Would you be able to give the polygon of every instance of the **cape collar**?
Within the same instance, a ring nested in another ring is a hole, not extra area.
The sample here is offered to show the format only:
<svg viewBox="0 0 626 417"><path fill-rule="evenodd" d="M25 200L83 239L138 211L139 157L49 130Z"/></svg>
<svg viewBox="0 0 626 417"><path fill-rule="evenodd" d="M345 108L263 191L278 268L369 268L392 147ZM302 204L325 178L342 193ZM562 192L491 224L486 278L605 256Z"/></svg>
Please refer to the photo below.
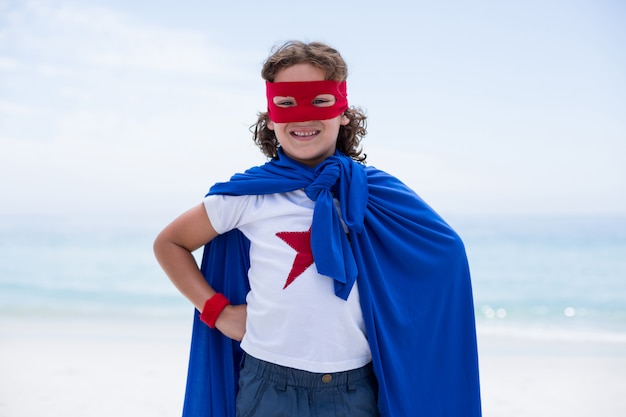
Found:
<svg viewBox="0 0 626 417"><path fill-rule="evenodd" d="M219 183L212 187L209 194L247 195L258 195L287 192L303 188L308 197L315 202L312 224L311 243L313 255L318 272L335 280L335 293L340 298L347 299L356 279L358 273L354 256L334 203L335 196L339 201L342 219L350 234L363 231L365 213L368 199L367 175L364 166L338 151L313 168L309 167L290 158L279 148L278 158L272 160L261 166L252 168L243 173L234 175L229 182Z"/></svg>

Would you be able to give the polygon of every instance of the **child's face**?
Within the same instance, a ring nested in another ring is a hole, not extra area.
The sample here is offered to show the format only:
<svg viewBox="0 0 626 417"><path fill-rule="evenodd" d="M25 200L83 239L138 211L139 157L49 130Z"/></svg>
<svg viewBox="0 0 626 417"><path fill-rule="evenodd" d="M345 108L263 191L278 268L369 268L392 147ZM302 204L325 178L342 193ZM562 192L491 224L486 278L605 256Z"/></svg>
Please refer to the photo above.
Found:
<svg viewBox="0 0 626 417"><path fill-rule="evenodd" d="M328 157L334 154L340 126L349 124L349 119L343 114L330 119L298 122L279 123L268 121L267 127L274 131L278 141L285 153L294 160L309 166L314 167ZM326 78L323 70L309 63L303 63L279 70L273 82L322 81ZM335 97L328 94L318 96L320 106L334 105ZM275 104L279 106L286 106L293 105L293 97L277 97L273 99Z"/></svg>

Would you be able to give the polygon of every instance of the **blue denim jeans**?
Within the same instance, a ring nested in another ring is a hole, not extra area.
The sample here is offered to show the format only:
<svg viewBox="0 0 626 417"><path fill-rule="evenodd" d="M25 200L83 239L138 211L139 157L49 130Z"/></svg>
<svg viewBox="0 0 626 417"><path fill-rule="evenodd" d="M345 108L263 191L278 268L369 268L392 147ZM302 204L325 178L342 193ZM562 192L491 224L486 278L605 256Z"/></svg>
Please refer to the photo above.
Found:
<svg viewBox="0 0 626 417"><path fill-rule="evenodd" d="M309 372L285 367L265 362L244 354L242 361L239 382L239 388L236 401L236 417L379 417L377 406L377 383L370 364L358 369L343 372L326 374Z"/></svg>

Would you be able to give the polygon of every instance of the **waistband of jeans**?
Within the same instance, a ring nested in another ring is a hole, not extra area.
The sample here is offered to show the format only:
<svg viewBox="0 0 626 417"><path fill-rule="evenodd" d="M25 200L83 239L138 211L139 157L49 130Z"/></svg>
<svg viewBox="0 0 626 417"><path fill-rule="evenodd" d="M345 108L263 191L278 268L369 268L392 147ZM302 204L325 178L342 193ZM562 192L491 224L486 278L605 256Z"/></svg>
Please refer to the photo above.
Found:
<svg viewBox="0 0 626 417"><path fill-rule="evenodd" d="M317 373L286 367L261 360L244 353L243 362L243 366L246 371L279 385L290 386L294 386L306 388L325 388L341 386L346 386L351 390L351 384L373 376L373 371L371 363L359 368L342 372L326 373Z"/></svg>

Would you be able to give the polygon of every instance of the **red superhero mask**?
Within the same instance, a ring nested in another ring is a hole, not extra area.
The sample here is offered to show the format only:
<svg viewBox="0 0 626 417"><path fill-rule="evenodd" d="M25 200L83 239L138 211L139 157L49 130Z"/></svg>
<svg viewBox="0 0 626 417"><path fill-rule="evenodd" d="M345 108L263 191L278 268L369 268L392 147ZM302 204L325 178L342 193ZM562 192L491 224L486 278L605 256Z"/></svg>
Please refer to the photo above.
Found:
<svg viewBox="0 0 626 417"><path fill-rule="evenodd" d="M333 118L342 114L348 109L346 81L323 80L325 81L291 82L277 82L279 83L266 82L266 92L268 104L268 114L270 119L276 123L302 122L316 120L325 120ZM323 94L329 94L335 97L335 103L330 106L318 105L314 104L314 99ZM288 107L275 105L274 98L276 96L293 98L293 104Z"/></svg>

